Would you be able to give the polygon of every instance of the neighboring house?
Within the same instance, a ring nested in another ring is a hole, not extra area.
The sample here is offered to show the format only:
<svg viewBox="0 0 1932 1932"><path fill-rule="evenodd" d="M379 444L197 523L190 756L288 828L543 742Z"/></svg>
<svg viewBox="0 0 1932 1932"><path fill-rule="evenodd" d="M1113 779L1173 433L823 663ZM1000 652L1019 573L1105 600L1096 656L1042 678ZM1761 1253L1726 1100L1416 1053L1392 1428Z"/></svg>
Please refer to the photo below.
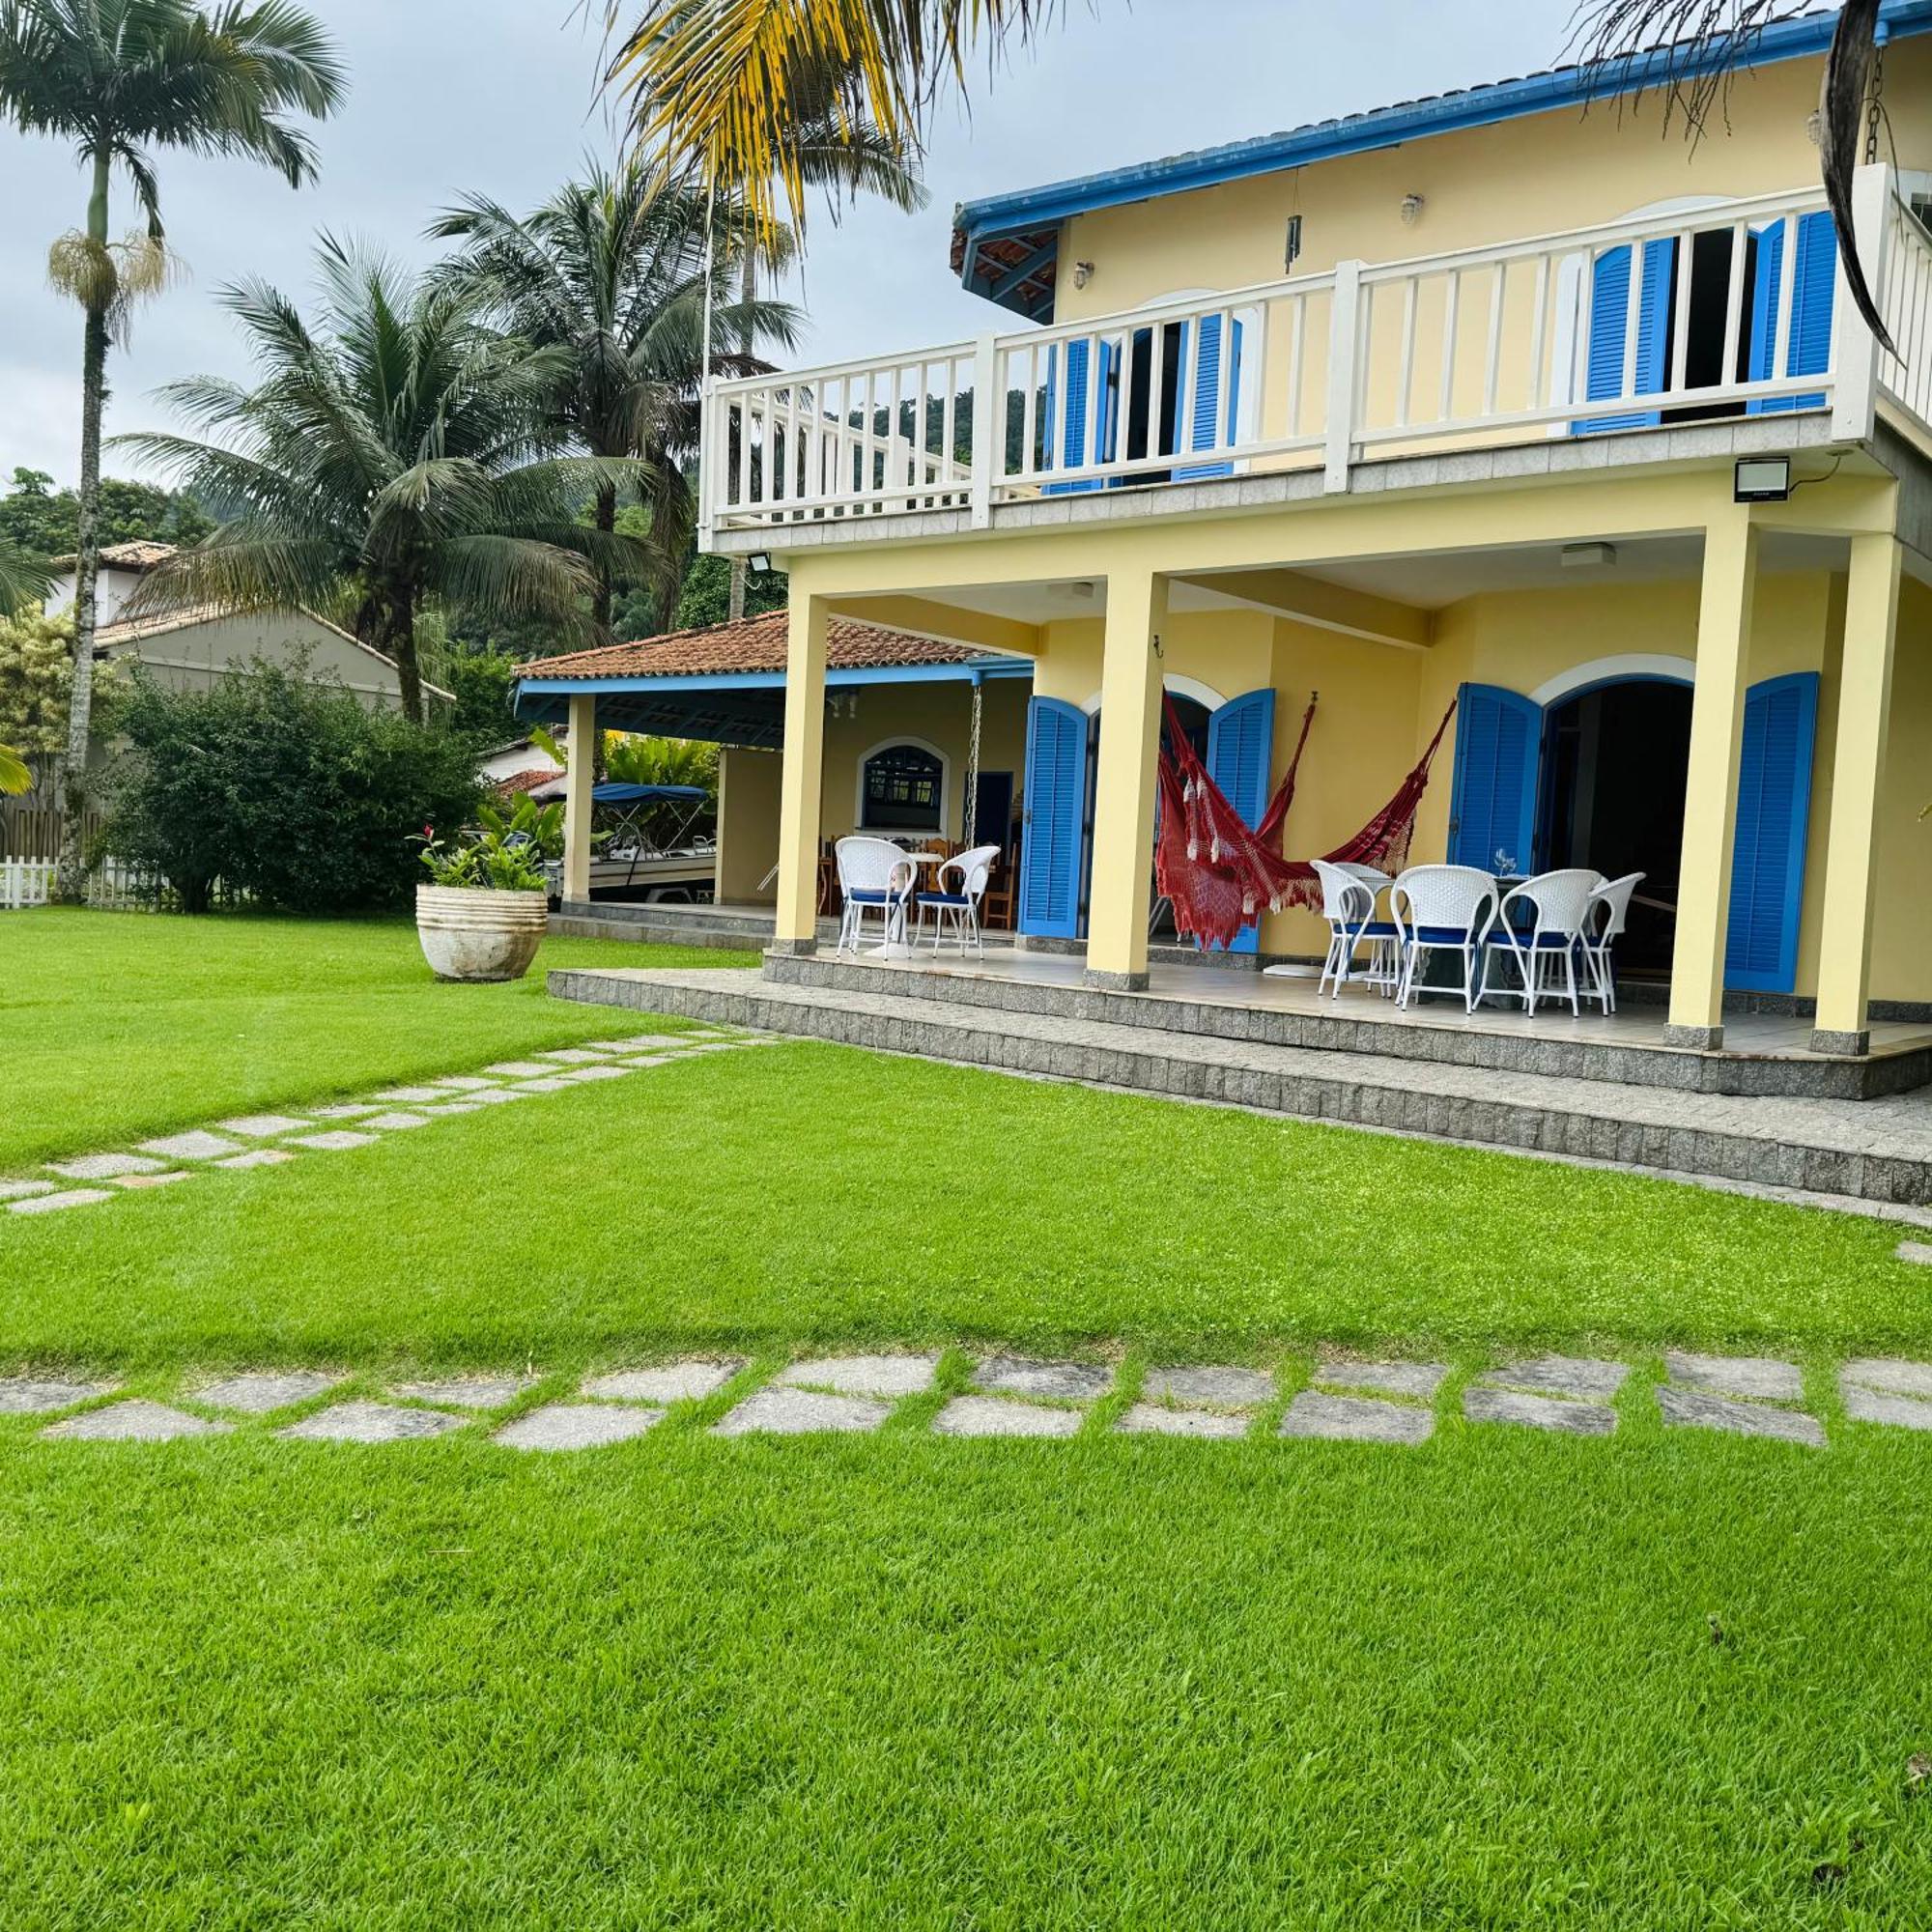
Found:
<svg viewBox="0 0 1932 1932"><path fill-rule="evenodd" d="M1717 1051L1729 994L1814 1017L1819 1048L1864 1052L1871 1000L1932 1018L1932 909L1918 812L1932 757L1932 242L1919 216L1932 186L1932 0L1886 0L1886 158L1858 177L1861 252L1905 359L1885 355L1854 310L1837 266L1812 133L1831 11L1772 25L1697 143L1662 127L1662 99L1614 99L1639 73L1565 69L967 204L957 213L956 270L1013 325L976 341L712 384L700 480L701 544L787 570L791 595L778 949L812 949L813 864L840 782L829 745L830 639L856 620L1031 660L1022 930L1079 948L1097 986L1146 983L1160 688L1204 707L1214 776L1251 821L1283 773L1309 692L1321 694L1285 844L1300 860L1337 848L1389 795L1457 703L1411 854L1507 871L1571 864L1647 874L1652 964L1668 975L1671 1044ZM1262 918L1261 953L1320 956L1326 937L1310 912ZM580 724L625 687L600 678L578 696Z"/></svg>
<svg viewBox="0 0 1932 1932"><path fill-rule="evenodd" d="M821 785L813 846L859 830L911 838L964 836L968 775L972 772L975 837L988 843L1008 843L1019 795L1032 665L1026 658L976 646L937 641L881 626L835 620L828 640ZM520 668L519 713L534 722L566 718L573 700L594 693L599 728L696 739L721 744L715 898L734 904L775 903L780 837L787 615L781 611L742 621L541 660Z"/></svg>
<svg viewBox="0 0 1932 1932"><path fill-rule="evenodd" d="M114 623L147 573L175 554L175 546L156 541L136 540L101 548L97 572L97 625L103 627ZM59 616L73 608L77 558L70 555L51 559L53 579L44 607L48 616Z"/></svg>
<svg viewBox="0 0 1932 1932"><path fill-rule="evenodd" d="M526 790L556 777L563 767L531 738L524 738L497 748L483 756L479 763L479 775L486 781L502 788ZM567 750L567 731L561 729L556 735L559 743Z"/></svg>

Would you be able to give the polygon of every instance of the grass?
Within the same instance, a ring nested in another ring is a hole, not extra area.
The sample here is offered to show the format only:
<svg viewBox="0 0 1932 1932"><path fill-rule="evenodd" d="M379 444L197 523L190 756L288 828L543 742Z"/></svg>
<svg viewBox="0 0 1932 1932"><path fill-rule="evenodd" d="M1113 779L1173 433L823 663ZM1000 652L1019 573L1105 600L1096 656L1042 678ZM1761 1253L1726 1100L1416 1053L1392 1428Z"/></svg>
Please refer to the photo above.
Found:
<svg viewBox="0 0 1932 1932"><path fill-rule="evenodd" d="M554 965L753 964L753 954L636 947L630 943L548 939L526 980L505 986L440 987L428 970L407 920L299 921L236 916L194 920L52 909L0 917L0 1038L5 1040L6 1107L0 1111L0 1168L125 1142L242 1111L327 1098L367 1086L597 1036L611 1016L547 999L542 974Z"/></svg>
<svg viewBox="0 0 1932 1932"><path fill-rule="evenodd" d="M642 1439L579 1457L513 1456L478 1421L450 1437L380 1449L276 1442L270 1423L161 1448L40 1443L31 1418L0 1422L0 1923L28 1930L678 1926L1916 1927L1932 1921L1932 1793L1910 1766L1932 1747L1932 1600L1912 1585L1932 1553L1932 1438L1843 1423L1829 1364L1855 1350L1932 1353L1932 1288L1884 1224L1491 1154L801 1044L691 1059L266 1172L220 1173L68 1216L0 1219L0 1364L112 1368L134 1393L179 1399L211 1368L327 1362L355 1370L536 1363L547 1400L587 1366L712 1348L772 1360L800 1348L905 1341L1124 1349L1124 1386L1149 1355L1276 1361L1292 1388L1320 1339L1476 1361L1513 1347L1615 1348L1639 1364L1607 1443L1462 1424L1453 1378L1426 1448L1123 1439L1096 1419L1071 1443L961 1442L894 1425L874 1438L716 1441L703 1429L729 1397L684 1409ZM639 1018L412 982L406 930L28 917L0 934L61 954L134 931L201 965L192 997L129 962L149 1023L123 1112L179 1123L329 1090L465 1068L540 1041L640 1030ZM1671 1341L1803 1356L1833 1442L1826 1453L1662 1429L1649 1386ZM280 1037L246 1102L202 1094L222 1037ZM283 1001L317 952L363 960L369 998ZM34 1053L68 1015L44 996L22 1032ZM85 1042L92 1108L110 1108L106 1057ZM64 1105L43 1065L36 1104Z"/></svg>

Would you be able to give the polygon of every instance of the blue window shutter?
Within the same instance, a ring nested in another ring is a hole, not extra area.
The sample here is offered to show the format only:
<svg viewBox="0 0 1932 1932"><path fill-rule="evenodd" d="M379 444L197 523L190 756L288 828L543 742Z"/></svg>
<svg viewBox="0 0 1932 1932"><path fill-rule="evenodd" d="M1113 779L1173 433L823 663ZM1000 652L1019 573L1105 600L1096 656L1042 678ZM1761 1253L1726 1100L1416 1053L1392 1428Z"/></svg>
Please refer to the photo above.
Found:
<svg viewBox="0 0 1932 1932"><path fill-rule="evenodd" d="M1626 244L1599 255L1594 264L1585 386L1586 400L1599 400L1622 396L1629 309L1632 245ZM1668 378L1673 270L1677 243L1666 238L1644 243L1638 311L1638 336L1635 362L1635 393L1648 394L1663 390ZM1578 421L1573 427L1577 434L1657 425L1662 419L1658 412L1640 412Z"/></svg>
<svg viewBox="0 0 1932 1932"><path fill-rule="evenodd" d="M1027 759L1024 782L1024 831L1021 865L1019 924L1023 933L1044 937L1078 937L1088 719L1077 706L1036 696L1029 703Z"/></svg>
<svg viewBox="0 0 1932 1932"><path fill-rule="evenodd" d="M1089 371L1093 349L1092 338L1081 337L1064 344L1066 375L1065 405L1055 468L1064 469L1083 468L1100 459L1102 437L1094 437L1090 446L1089 420ZM1043 494L1068 494L1093 492L1104 487L1097 478L1044 485ZM1101 420L1105 420L1107 408L1106 368L1103 346L1100 399Z"/></svg>
<svg viewBox="0 0 1932 1932"><path fill-rule="evenodd" d="M1258 825L1268 805L1272 765L1276 693L1270 686L1236 697L1215 710L1209 718L1207 763L1211 778L1250 828ZM1227 950L1236 953L1251 953L1258 950L1258 927L1245 927Z"/></svg>
<svg viewBox="0 0 1932 1932"><path fill-rule="evenodd" d="M1232 440L1238 423L1239 388L1241 373L1242 324L1235 319L1230 327L1231 352L1226 360L1227 381L1224 384L1220 316L1203 317L1198 328L1196 383L1192 419L1178 440L1181 449L1211 449L1224 440ZM1233 464L1224 462L1179 469L1174 471L1175 480L1194 480L1233 474ZM1183 333L1181 368L1185 369L1186 338Z"/></svg>
<svg viewBox="0 0 1932 1932"><path fill-rule="evenodd" d="M1533 866L1543 725L1543 709L1521 694L1495 687L1465 683L1459 692L1448 862L1491 871L1529 871Z"/></svg>
<svg viewBox="0 0 1932 1932"><path fill-rule="evenodd" d="M1784 223L1776 222L1758 236L1756 274L1753 287L1748 373L1750 380L1768 380L1782 372L1796 376L1822 373L1830 368L1836 272L1836 242L1829 212L1820 211L1801 217L1798 223L1797 277L1793 290L1787 371L1775 369L1777 313L1781 294ZM1748 413L1771 414L1823 408L1825 399L1822 393L1753 400L1747 407Z"/></svg>
<svg viewBox="0 0 1932 1932"><path fill-rule="evenodd" d="M1743 726L1727 933L1725 984L1743 991L1794 992L1803 898L1819 683L1819 673L1805 671L1754 684L1747 694Z"/></svg>

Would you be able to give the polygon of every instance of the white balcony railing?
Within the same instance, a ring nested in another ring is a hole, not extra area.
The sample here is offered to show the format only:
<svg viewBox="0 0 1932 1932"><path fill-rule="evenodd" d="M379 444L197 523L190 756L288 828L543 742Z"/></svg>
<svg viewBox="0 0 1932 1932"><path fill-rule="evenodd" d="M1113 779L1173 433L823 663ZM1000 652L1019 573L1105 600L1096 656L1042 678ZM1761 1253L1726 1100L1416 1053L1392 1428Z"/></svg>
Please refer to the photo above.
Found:
<svg viewBox="0 0 1932 1932"><path fill-rule="evenodd" d="M1149 489L1238 473L1319 469L1328 490L1346 490L1360 461L1759 413L1831 411L1836 439L1868 434L1879 388L1922 425L1932 426L1932 240L1897 197L1889 169L1870 167L1858 181L1861 249L1900 353L1885 358L1845 294L1822 192L1802 190L1385 265L1343 262L1332 271L895 356L710 384L699 484L703 533L963 509L982 527L1000 503L1122 488Z"/></svg>

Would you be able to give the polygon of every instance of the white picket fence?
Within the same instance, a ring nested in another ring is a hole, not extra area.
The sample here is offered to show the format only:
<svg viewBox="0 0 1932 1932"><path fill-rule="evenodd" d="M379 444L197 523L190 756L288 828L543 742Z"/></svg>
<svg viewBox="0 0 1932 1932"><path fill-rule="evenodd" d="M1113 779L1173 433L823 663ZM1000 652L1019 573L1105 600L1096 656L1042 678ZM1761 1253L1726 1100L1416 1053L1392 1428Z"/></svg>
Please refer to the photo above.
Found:
<svg viewBox="0 0 1932 1932"><path fill-rule="evenodd" d="M161 904L168 889L166 880L153 869L136 867L109 859L97 866L88 877L87 904L100 910L128 911L154 910ZM16 910L45 905L52 900L58 867L54 861L7 857L0 860L0 910Z"/></svg>

